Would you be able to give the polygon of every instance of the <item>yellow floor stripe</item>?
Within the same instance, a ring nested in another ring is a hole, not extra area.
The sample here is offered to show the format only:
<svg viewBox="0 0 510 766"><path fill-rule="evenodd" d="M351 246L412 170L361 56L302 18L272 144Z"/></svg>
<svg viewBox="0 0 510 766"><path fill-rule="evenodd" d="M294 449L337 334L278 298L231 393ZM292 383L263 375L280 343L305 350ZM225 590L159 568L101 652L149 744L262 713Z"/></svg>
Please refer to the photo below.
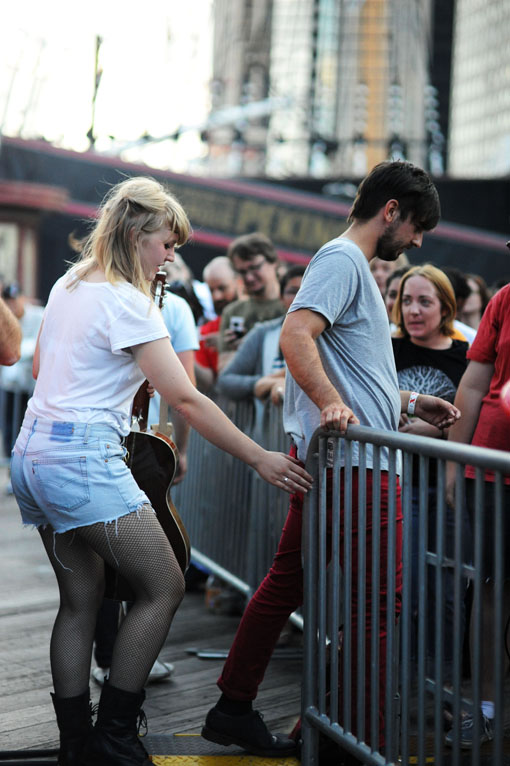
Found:
<svg viewBox="0 0 510 766"><path fill-rule="evenodd" d="M241 755L230 756L178 755L162 755L164 756L153 755L151 760L155 766L270 766L299 766L299 760L293 757L279 758L265 758L246 754Z"/></svg>

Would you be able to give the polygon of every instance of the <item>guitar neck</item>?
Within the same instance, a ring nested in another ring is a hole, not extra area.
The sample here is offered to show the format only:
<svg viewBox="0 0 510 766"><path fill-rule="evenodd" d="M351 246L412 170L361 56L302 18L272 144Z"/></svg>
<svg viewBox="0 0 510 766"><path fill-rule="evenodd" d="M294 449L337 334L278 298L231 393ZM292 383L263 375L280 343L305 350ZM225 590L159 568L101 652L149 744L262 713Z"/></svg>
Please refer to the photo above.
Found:
<svg viewBox="0 0 510 766"><path fill-rule="evenodd" d="M147 431L150 400L148 389L148 380L145 380L136 393L133 401L132 410L132 422L136 423L139 430L143 432ZM157 273L151 288L152 294L157 303L160 310L163 308L164 288L166 281L166 274L162 270Z"/></svg>
<svg viewBox="0 0 510 766"><path fill-rule="evenodd" d="M136 422L140 431L145 432L147 429L150 398L148 391L148 381L145 380L136 393L133 401L132 412L132 420Z"/></svg>

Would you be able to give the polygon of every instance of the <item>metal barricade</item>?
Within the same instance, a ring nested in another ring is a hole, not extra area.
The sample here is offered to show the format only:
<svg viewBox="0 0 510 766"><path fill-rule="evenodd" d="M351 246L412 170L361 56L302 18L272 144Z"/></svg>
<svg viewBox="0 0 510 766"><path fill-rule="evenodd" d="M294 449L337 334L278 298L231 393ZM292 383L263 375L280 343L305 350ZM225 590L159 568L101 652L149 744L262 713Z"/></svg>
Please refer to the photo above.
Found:
<svg viewBox="0 0 510 766"><path fill-rule="evenodd" d="M0 466L10 465L10 453L16 439L22 421L29 395L23 391L9 391L0 387L0 435L2 438L0 446Z"/></svg>
<svg viewBox="0 0 510 766"><path fill-rule="evenodd" d="M305 652L302 715L302 763L311 766L319 763L319 749L338 747L366 764L502 764L505 709L505 658L507 625L504 621L504 476L510 476L510 457L502 452L352 425L345 436L317 431L308 450L307 469L314 477L314 486L306 501L303 527ZM492 584L494 607L489 623L483 624L482 596L485 592L481 564L488 506L484 499L484 469L495 471L494 498L494 564ZM491 649L495 710L492 741L480 747L480 711L484 641L487 665L487 641ZM472 678L463 673L465 621L463 616L467 584L472 590ZM471 534L466 514L464 465L474 466L474 524ZM462 712L473 713L473 747L463 751L460 740ZM446 503L446 462L456 463L454 508ZM401 476L403 529L402 554L400 558L400 517L397 474L401 456L404 462ZM444 726L445 708L454 724L446 746ZM383 450L388 458L388 472L380 472ZM353 469L353 446L360 452ZM413 533L413 502L416 526ZM451 668L446 660L451 654Z"/></svg>
<svg viewBox="0 0 510 766"><path fill-rule="evenodd" d="M256 589L270 567L287 513L288 495L264 481L248 466L209 443L196 432L191 431L188 449L188 472L184 481L172 489L172 497L186 526L192 545L192 560L227 582L248 596ZM269 404L259 408L253 400L232 401L225 398L218 398L217 403L237 427L267 449L288 452L289 442L281 425L281 408Z"/></svg>

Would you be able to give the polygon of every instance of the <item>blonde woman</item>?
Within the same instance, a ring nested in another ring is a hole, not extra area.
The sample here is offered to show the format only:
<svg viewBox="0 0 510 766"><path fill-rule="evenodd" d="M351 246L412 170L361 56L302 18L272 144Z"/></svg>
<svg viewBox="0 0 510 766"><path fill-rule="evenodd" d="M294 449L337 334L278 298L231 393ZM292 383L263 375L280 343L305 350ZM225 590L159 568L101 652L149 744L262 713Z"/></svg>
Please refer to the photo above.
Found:
<svg viewBox="0 0 510 766"><path fill-rule="evenodd" d="M125 181L112 188L101 206L96 224L83 245L80 259L53 287L45 311L34 360L34 375L37 380L13 454L12 482L24 523L38 530L57 578L61 602L51 638L51 665L55 692L53 698L60 735L59 766L105 763L132 766L151 763L137 736L136 723L144 696L143 685L165 639L174 614L184 594L184 579L173 551L149 503L124 462L123 437L129 432L131 403L138 387L146 377L167 402L207 439L254 467L264 479L287 491L308 490L310 478L297 462L280 453L268 453L239 431L217 407L193 387L172 348L164 322L150 295L150 285L162 264L174 260L174 247L187 241L191 229L180 203L155 180L140 177ZM104 561L115 569L131 584L136 600L121 626L115 644L109 678L102 691L96 726L91 728L88 687L94 627L104 588Z"/></svg>
<svg viewBox="0 0 510 766"><path fill-rule="evenodd" d="M456 301L452 285L444 272L431 264L410 268L402 278L397 299L393 309L393 316L400 335L392 339L399 387L437 396L453 403L458 386L467 365L468 343L454 338L455 332ZM419 468L416 460L413 469L412 535L412 611L416 616L418 608L418 566L420 539ZM447 569L445 577L444 603L445 637L442 656L445 681L450 681L453 667L453 573ZM432 570L428 576L427 595L427 641L426 654L430 664L429 672L434 673L436 619L435 614L435 581ZM436 461L431 459L429 466L428 510L427 514L428 548L434 551L436 542ZM403 432L435 438L445 438L448 432L419 418L402 415L399 430ZM454 517L451 508L447 507L445 512L446 522L446 544L448 555L453 555ZM417 635L413 629L413 643Z"/></svg>

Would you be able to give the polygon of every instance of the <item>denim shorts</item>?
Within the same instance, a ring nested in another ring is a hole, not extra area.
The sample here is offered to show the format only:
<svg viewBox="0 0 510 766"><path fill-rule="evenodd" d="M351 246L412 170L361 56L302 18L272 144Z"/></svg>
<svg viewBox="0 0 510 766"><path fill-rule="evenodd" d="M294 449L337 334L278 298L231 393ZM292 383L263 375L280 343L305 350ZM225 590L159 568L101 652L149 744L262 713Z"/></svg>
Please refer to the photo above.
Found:
<svg viewBox="0 0 510 766"><path fill-rule="evenodd" d="M146 495L138 486L125 462L126 451L122 444L122 437L109 425L40 420L26 415L12 453L11 478L13 488L25 525L40 527L50 525L57 534L99 522L111 522L150 503Z"/></svg>

